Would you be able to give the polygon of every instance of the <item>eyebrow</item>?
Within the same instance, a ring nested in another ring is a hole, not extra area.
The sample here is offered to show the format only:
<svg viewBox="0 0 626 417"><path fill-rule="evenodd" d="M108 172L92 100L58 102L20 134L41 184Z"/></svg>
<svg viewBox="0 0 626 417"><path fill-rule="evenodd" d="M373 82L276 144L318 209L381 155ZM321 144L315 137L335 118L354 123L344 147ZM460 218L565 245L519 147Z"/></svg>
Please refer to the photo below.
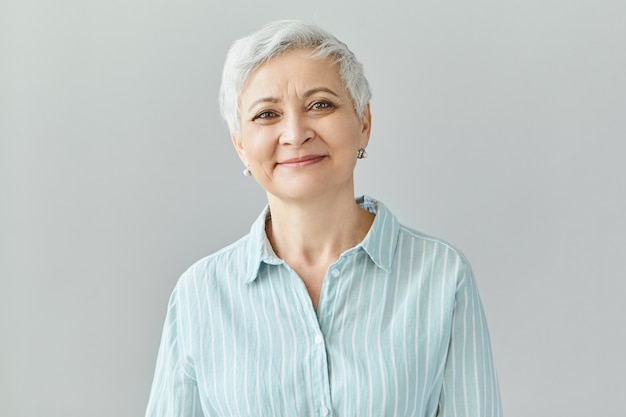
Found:
<svg viewBox="0 0 626 417"><path fill-rule="evenodd" d="M251 111L253 107L260 103L266 103L264 102L271 103L277 103L280 101L276 98L272 97L265 97L256 100L251 104L248 111Z"/></svg>
<svg viewBox="0 0 626 417"><path fill-rule="evenodd" d="M306 91L304 95L304 97L309 97L319 92L326 92L335 96L335 97L339 98L339 95L329 88L325 87L318 87Z"/></svg>
<svg viewBox="0 0 626 417"><path fill-rule="evenodd" d="M331 89L326 87L317 87L308 90L304 93L304 97L307 98L317 93L321 92L325 92L330 94L338 98L340 98L338 94ZM278 103L280 100L274 97L263 97L253 101L249 108L249 112L255 106L260 103Z"/></svg>

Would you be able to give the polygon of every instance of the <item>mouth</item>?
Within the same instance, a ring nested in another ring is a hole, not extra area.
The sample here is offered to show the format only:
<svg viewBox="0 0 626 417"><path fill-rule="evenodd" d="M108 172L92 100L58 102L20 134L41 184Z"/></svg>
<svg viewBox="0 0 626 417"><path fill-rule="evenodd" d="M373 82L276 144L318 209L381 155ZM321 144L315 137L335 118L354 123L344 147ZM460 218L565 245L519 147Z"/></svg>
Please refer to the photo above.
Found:
<svg viewBox="0 0 626 417"><path fill-rule="evenodd" d="M297 167L301 167L315 164L323 160L327 156L323 155L311 154L313 155L305 155L305 156L288 159L280 162L277 165L285 167L291 167L293 168Z"/></svg>

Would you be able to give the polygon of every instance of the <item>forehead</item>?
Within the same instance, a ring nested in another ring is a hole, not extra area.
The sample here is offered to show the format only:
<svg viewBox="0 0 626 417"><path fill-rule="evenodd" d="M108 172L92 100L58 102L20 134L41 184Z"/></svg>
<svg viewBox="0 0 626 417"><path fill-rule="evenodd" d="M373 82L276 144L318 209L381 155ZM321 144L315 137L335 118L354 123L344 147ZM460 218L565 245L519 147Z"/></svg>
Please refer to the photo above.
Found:
<svg viewBox="0 0 626 417"><path fill-rule="evenodd" d="M297 49L288 51L269 60L253 70L247 79L240 97L242 101L251 96L273 94L284 94L285 89L296 93L302 88L319 87L323 86L338 90L337 93L343 93L343 84L339 72L339 66L334 62L332 57L316 58L311 57L312 49Z"/></svg>

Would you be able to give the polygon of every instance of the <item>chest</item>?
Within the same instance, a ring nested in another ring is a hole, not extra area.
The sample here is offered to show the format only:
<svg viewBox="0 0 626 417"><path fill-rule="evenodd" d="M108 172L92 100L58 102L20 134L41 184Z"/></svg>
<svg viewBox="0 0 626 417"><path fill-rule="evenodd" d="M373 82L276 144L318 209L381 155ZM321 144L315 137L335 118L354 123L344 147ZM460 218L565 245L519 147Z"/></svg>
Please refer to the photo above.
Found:
<svg viewBox="0 0 626 417"><path fill-rule="evenodd" d="M324 274L324 282L320 287L317 311L313 307L309 290L299 275L289 268L275 268L261 271L256 281L250 286L216 288L216 294L208 300L198 328L191 330L197 343L190 343L189 355L194 365L203 406L208 415L238 416L253 415L289 416L300 415L324 415L324 410L345 416L376 415L423 415L434 406L441 363L444 359L449 336L445 329L449 327L450 311L444 306L432 301L445 298L442 289L405 275L390 275L381 270L365 270L332 264Z"/></svg>

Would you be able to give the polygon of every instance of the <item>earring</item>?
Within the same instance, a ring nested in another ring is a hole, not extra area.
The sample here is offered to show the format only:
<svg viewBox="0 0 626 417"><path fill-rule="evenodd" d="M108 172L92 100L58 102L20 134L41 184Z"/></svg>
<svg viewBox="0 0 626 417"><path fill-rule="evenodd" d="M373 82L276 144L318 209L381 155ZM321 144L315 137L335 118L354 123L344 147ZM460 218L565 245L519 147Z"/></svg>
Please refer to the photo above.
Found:
<svg viewBox="0 0 626 417"><path fill-rule="evenodd" d="M366 151L365 148L360 148L357 152L357 158L360 159L364 159L368 156Z"/></svg>
<svg viewBox="0 0 626 417"><path fill-rule="evenodd" d="M250 167L246 167L243 171L243 175L246 176L251 176L252 174L251 170L248 168Z"/></svg>

